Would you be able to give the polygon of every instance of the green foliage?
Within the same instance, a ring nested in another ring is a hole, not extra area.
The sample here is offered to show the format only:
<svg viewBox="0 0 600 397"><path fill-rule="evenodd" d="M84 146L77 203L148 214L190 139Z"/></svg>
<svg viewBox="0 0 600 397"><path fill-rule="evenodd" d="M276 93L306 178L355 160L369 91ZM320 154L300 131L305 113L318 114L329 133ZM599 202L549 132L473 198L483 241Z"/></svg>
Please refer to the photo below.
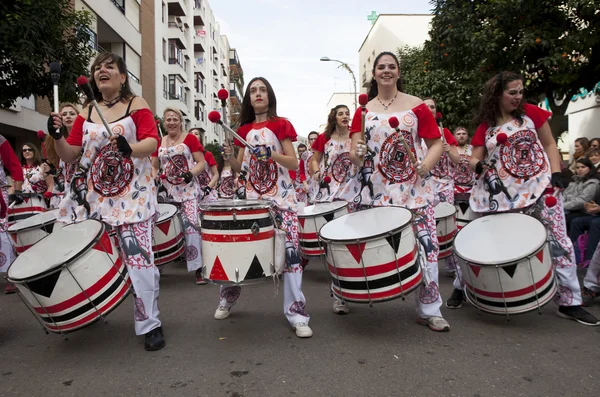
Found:
<svg viewBox="0 0 600 397"><path fill-rule="evenodd" d="M0 77L0 107L10 107L18 97L27 97L31 95L52 97L52 84L48 70L50 62L57 61L61 63L62 70L59 88L61 101L77 102L78 92L75 83L78 76L88 74L89 61L95 52L89 44L92 39L89 28L93 20L89 12L73 10L70 0L13 0L0 2Z"/></svg>
<svg viewBox="0 0 600 397"><path fill-rule="evenodd" d="M210 151L214 156L218 164L221 160L221 147L219 144L215 143L209 143L205 145L204 146L204 147L206 151Z"/></svg>

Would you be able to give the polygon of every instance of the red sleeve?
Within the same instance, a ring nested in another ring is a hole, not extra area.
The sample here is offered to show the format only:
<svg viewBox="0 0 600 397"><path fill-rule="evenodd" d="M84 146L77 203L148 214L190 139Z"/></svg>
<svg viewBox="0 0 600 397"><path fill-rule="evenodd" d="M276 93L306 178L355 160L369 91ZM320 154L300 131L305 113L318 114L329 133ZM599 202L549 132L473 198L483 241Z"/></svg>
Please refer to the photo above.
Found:
<svg viewBox="0 0 600 397"><path fill-rule="evenodd" d="M184 139L183 143L189 148L191 153L198 152L204 152L204 149L195 135L191 134L188 133Z"/></svg>
<svg viewBox="0 0 600 397"><path fill-rule="evenodd" d="M66 139L67 143L73 146L83 146L83 125L85 121L85 117L78 115L69 134L69 135Z"/></svg>
<svg viewBox="0 0 600 397"><path fill-rule="evenodd" d="M290 121L284 118L281 118L276 121L278 126L274 127L274 131L279 140L282 141L288 138L294 143L297 139L297 134L293 126Z"/></svg>
<svg viewBox="0 0 600 397"><path fill-rule="evenodd" d="M251 130L252 124L246 124L237 129L237 133L242 139L246 140L247 135L250 130ZM244 148L245 148L244 144L236 138L234 138L234 144L239 147Z"/></svg>
<svg viewBox="0 0 600 397"><path fill-rule="evenodd" d="M295 180L296 178L296 171L294 170L288 170L289 175L292 180Z"/></svg>
<svg viewBox="0 0 600 397"><path fill-rule="evenodd" d="M455 138L450 131L446 128L443 129L444 133L445 140L449 145L454 146L458 146L458 144Z"/></svg>
<svg viewBox="0 0 600 397"><path fill-rule="evenodd" d="M418 106L412 109L416 116L417 116L418 124L417 128L419 137L425 139L436 139L441 138L441 134L434 118L431 112L425 103L423 103Z"/></svg>
<svg viewBox="0 0 600 397"><path fill-rule="evenodd" d="M486 134L488 127L486 123L482 123L477 129L471 141L471 145L475 147L479 146L485 146L485 142Z"/></svg>
<svg viewBox="0 0 600 397"><path fill-rule="evenodd" d="M362 124L362 110L359 106L359 108L357 108L353 117L350 129L350 133L349 136L350 136L354 133L361 132ZM368 114L368 109L367 112Z"/></svg>
<svg viewBox="0 0 600 397"><path fill-rule="evenodd" d="M156 139L157 149L160 144L160 140L158 135L158 131L156 125L153 114L150 109L144 108L145 109L140 109L132 113L131 117L136 127L136 137L139 142L147 138L151 138Z"/></svg>
<svg viewBox="0 0 600 397"><path fill-rule="evenodd" d="M524 104L524 108L526 116L527 116L532 120L534 124L536 129L540 128L550 117L553 114L537 106L530 104Z"/></svg>
<svg viewBox="0 0 600 397"><path fill-rule="evenodd" d="M16 155L9 142L5 140L0 146L0 156L4 165L9 172L11 176L14 181L22 181L24 180L22 167Z"/></svg>
<svg viewBox="0 0 600 397"><path fill-rule="evenodd" d="M299 159L299 165L300 181L302 182L306 181L306 174L305 163L303 159Z"/></svg>
<svg viewBox="0 0 600 397"><path fill-rule="evenodd" d="M217 163L213 154L209 151L205 151L204 153L204 157L209 166L209 167L216 166L217 166Z"/></svg>
<svg viewBox="0 0 600 397"><path fill-rule="evenodd" d="M312 146L312 151L317 151L321 153L324 153L325 149L325 145L328 141L329 139L327 138L325 133L321 133L315 141Z"/></svg>

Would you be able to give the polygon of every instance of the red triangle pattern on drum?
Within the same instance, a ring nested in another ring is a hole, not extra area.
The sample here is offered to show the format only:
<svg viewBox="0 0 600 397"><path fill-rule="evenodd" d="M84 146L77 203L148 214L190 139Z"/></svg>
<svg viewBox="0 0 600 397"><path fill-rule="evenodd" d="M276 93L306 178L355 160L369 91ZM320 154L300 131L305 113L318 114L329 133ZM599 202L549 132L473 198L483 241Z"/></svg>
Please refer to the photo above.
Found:
<svg viewBox="0 0 600 397"><path fill-rule="evenodd" d="M222 265L218 256L215 258L215 262L208 278L210 280L218 280L229 281L228 277Z"/></svg>
<svg viewBox="0 0 600 397"><path fill-rule="evenodd" d="M29 197L25 197L24 199L23 197L23 201L26 203L28 203L30 199Z"/></svg>
<svg viewBox="0 0 600 397"><path fill-rule="evenodd" d="M156 228L157 227L162 231L164 235L168 235L168 233L171 223L171 219L169 219L162 222L160 224L158 223L156 224Z"/></svg>
<svg viewBox="0 0 600 397"><path fill-rule="evenodd" d="M300 218L299 216L298 220L300 224L301 227L304 228L305 220L307 218Z"/></svg>
<svg viewBox="0 0 600 397"><path fill-rule="evenodd" d="M347 244L346 246L348 250L352 255L356 261L356 262L360 264L361 262L362 252L363 254L366 244L367 243L360 243L358 244Z"/></svg>
<svg viewBox="0 0 600 397"><path fill-rule="evenodd" d="M110 255L114 254L113 253L112 241L111 241L110 237L107 232L104 232L101 237L99 241L93 246L93 249L95 249L99 251L108 253Z"/></svg>
<svg viewBox="0 0 600 397"><path fill-rule="evenodd" d="M535 255L538 259L541 262L539 263L544 263L544 251L543 249L541 250L537 253Z"/></svg>
<svg viewBox="0 0 600 397"><path fill-rule="evenodd" d="M469 264L469 266L473 274L474 274L477 278L480 272L481 268L482 267Z"/></svg>

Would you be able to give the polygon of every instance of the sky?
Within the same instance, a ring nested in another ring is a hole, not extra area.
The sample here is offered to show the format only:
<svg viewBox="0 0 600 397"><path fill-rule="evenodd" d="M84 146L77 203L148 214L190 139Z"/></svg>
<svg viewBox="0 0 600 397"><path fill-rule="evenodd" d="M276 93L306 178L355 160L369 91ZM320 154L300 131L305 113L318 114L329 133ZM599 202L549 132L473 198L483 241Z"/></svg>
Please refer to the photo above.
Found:
<svg viewBox="0 0 600 397"><path fill-rule="evenodd" d="M277 99L277 109L279 115L290 119L299 135L305 136L326 122L326 105L333 92L352 92L352 78L348 72L337 68L337 62L321 62L320 58L324 56L348 63L353 70L359 85L358 52L372 25L366 18L373 10L378 14L392 13L413 14L430 13L431 7L428 0L373 0L367 1L343 0L209 0L209 4L220 26L221 34L227 35L231 47L236 48L244 74L245 83L258 76L265 77L273 86Z"/></svg>

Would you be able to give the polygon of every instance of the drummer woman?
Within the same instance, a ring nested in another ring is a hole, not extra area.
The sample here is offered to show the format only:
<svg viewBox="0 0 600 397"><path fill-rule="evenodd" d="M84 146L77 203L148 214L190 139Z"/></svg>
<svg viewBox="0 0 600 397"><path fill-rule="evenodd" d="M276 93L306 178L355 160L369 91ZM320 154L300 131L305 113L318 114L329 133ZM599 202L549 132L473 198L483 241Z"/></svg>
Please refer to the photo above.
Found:
<svg viewBox="0 0 600 397"><path fill-rule="evenodd" d="M353 119L350 135L352 140L351 160L356 165L362 168L357 177L350 180L340 195L348 201L353 201L363 208L383 206L404 206L413 212L415 220L413 224L426 253L426 265L430 280L427 285L421 285L419 292L415 294L417 316L416 321L435 331L449 331L450 327L448 323L442 316L440 310L442 302L438 289L438 255L439 249L436 234L436 224L433 205L433 189L427 177L442 155L443 149L440 132L433 116L425 103L419 98L403 93L398 60L392 52L382 52L375 58L370 85L368 92L369 100L365 128L365 141L361 136L361 110L357 109ZM406 152L399 136L389 125L388 119L395 115L400 122L399 129L408 133L403 135L418 162L414 165ZM428 148L426 156L420 143L422 138Z"/></svg>
<svg viewBox="0 0 600 397"><path fill-rule="evenodd" d="M24 180L22 188L23 193L36 193L42 195L46 198L51 197L54 184L52 175L46 173L42 164L40 153L36 146L30 143L26 143L22 146L21 153L22 153L21 162L23 169Z"/></svg>
<svg viewBox="0 0 600 397"><path fill-rule="evenodd" d="M175 108L166 108L163 114L163 118L167 133L162 139L159 149L152 156L153 173L157 176L162 169L159 178L167 191L168 200L178 207L184 224L186 247L185 255L188 272L195 271L196 284L205 284L202 275L201 239L198 227L198 197L201 193L199 184L194 179L202 172L205 163L203 153L203 149L198 139L194 135L187 133L183 130L183 116L180 110Z"/></svg>
<svg viewBox="0 0 600 397"><path fill-rule="evenodd" d="M201 195L199 196L200 204L209 203L218 200L218 193L216 189L219 179L219 174L216 160L213 154L208 150L203 149L204 161L204 166L202 171L197 178L201 191Z"/></svg>
<svg viewBox="0 0 600 397"><path fill-rule="evenodd" d="M548 122L550 113L536 106L525 103L523 97L524 89L523 76L510 72L501 72L485 83L477 120L480 124L471 142L473 148L470 166L480 177L475 184L471 193L470 206L474 212L487 214L514 211L523 212L540 220L546 227L553 257L553 265L558 277L559 288L556 300L559 306L557 314L561 317L573 320L585 325L600 325L596 318L581 307L581 292L577 277L573 246L566 232L565 216L560 191L565 187L561 179L560 156ZM450 308L460 308L464 297L460 281L460 267L454 283L455 289L446 304ZM557 204L553 206L545 201L549 197L553 197L549 202L556 200Z"/></svg>
<svg viewBox="0 0 600 397"><path fill-rule="evenodd" d="M243 99L238 134L261 152L259 156L248 149L238 140L233 141L240 149L237 158L231 157L231 168L237 172L245 172L246 198L268 200L273 203L277 223L286 233L286 269L283 276L284 282L284 314L295 331L297 336L303 338L312 336L313 332L308 325L309 317L305 310L306 300L301 290L303 269L300 264L300 257L298 253L298 234L297 201L294 187L288 170L297 170L298 163L292 142L296 140L297 133L289 120L277 116L277 104L275 94L269 82L264 77L257 77L250 81ZM240 286L221 287L220 292L221 301L214 315L215 319L221 320L227 318L240 293ZM224 144L224 154L229 157L232 153L232 148ZM267 171L276 167L277 172Z"/></svg>
<svg viewBox="0 0 600 397"><path fill-rule="evenodd" d="M78 116L67 139L51 130L58 156L67 163L73 162L83 153L72 183L66 187L65 196L61 202L58 220L66 223L91 217L101 220L117 230L125 262L133 285L135 330L137 335L145 335L145 350L157 350L163 348L165 343L161 322L158 318L159 272L154 263L152 247L152 235L157 206L157 191L153 182L150 155L158 149L159 139L153 114L143 98L135 96L130 88L126 64L120 56L108 53L101 53L93 61L90 72L92 76L90 83L101 111L112 131L107 133L96 110L86 101L85 117ZM55 129L63 126L62 119L59 114L53 113Z"/></svg>
<svg viewBox="0 0 600 397"><path fill-rule="evenodd" d="M233 199L235 194L237 183L237 174L233 170L231 166L231 162L229 158L225 158L225 156L220 156L218 162L219 183L218 184L218 195L220 199ZM237 147L233 147L234 151L233 157L237 157Z"/></svg>
<svg viewBox="0 0 600 397"><path fill-rule="evenodd" d="M57 208L63 196L65 189L65 184L70 183L72 177L75 172L77 165L77 161L72 163L66 163L60 159L56 151L53 138L49 135L45 139L44 143L46 150L47 161L55 168L53 170L48 164L44 163L43 166L45 172L53 175L54 185L52 192L52 196L50 200L50 207ZM66 103L59 108L59 113L63 121L65 138L68 136L79 113L77 108L74 104ZM48 131L53 128L53 118L49 116L48 125Z"/></svg>

